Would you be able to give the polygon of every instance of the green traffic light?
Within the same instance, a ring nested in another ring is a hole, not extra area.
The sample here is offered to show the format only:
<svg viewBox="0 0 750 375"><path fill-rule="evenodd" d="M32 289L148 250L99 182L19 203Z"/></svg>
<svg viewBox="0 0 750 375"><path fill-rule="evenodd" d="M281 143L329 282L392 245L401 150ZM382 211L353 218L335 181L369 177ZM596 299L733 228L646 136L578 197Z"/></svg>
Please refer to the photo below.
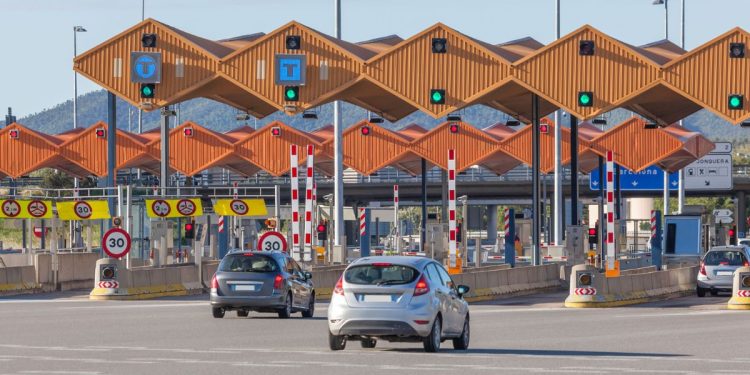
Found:
<svg viewBox="0 0 750 375"><path fill-rule="evenodd" d="M593 93L591 92L579 92L578 97L578 101L579 105L585 107L589 107L593 105Z"/></svg>
<svg viewBox="0 0 750 375"><path fill-rule="evenodd" d="M742 95L730 95L729 100L729 108L732 109L741 109L743 106L743 99Z"/></svg>
<svg viewBox="0 0 750 375"><path fill-rule="evenodd" d="M151 88L147 86L146 85L143 89L143 94L147 96L151 96L153 93L153 92Z"/></svg>
<svg viewBox="0 0 750 375"><path fill-rule="evenodd" d="M293 99L297 96L296 95L294 91L295 90L290 89L286 91L287 98L292 99Z"/></svg>
<svg viewBox="0 0 750 375"><path fill-rule="evenodd" d="M431 104L445 104L445 90L443 89L431 89L430 94L430 100Z"/></svg>
<svg viewBox="0 0 750 375"><path fill-rule="evenodd" d="M433 101L437 102L441 100L442 99L442 95L437 91L435 91L432 96Z"/></svg>
<svg viewBox="0 0 750 375"><path fill-rule="evenodd" d="M143 98L154 98L155 88L154 84L141 84L140 91L140 96Z"/></svg>
<svg viewBox="0 0 750 375"><path fill-rule="evenodd" d="M298 101L299 99L299 88L296 86L286 86L284 89L284 94L286 101Z"/></svg>

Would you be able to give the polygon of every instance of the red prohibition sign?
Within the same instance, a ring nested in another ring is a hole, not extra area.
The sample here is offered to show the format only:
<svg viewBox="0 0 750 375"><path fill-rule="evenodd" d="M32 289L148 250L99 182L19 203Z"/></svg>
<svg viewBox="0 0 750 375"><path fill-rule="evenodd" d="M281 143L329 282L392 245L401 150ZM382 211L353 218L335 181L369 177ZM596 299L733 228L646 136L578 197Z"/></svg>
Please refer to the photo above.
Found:
<svg viewBox="0 0 750 375"><path fill-rule="evenodd" d="M237 199L230 201L230 207L232 211L236 214L240 216L243 216L247 214L249 210L248 206L244 201Z"/></svg>
<svg viewBox="0 0 750 375"><path fill-rule="evenodd" d="M151 208L155 215L159 216L160 217L166 217L171 212L171 208L169 204L169 203L164 200L156 200L152 203Z"/></svg>
<svg viewBox="0 0 750 375"><path fill-rule="evenodd" d="M178 201L177 207L177 211L182 215L186 216L190 216L194 214L196 210L196 206L195 203L190 200L186 199L181 199L183 200Z"/></svg>
<svg viewBox="0 0 750 375"><path fill-rule="evenodd" d="M107 255L118 259L125 256L130 250L132 244L130 235L124 230L120 228L113 228L108 231L105 234L102 238L102 248Z"/></svg>
<svg viewBox="0 0 750 375"><path fill-rule="evenodd" d="M37 218L42 217L47 213L48 209L45 203L41 201L37 200L32 200L29 204L27 209L30 215Z"/></svg>
<svg viewBox="0 0 750 375"><path fill-rule="evenodd" d="M3 202L2 207L2 211L5 216L10 217L15 217L19 215L21 210L20 205L17 201L13 200L8 200Z"/></svg>
<svg viewBox="0 0 750 375"><path fill-rule="evenodd" d="M263 234L258 240L257 248L261 251L277 251L288 252L288 246L286 240L282 234L278 232L274 231L270 231Z"/></svg>
<svg viewBox="0 0 750 375"><path fill-rule="evenodd" d="M87 219L91 217L93 213L93 209L92 209L91 205L86 202L82 201L81 201L74 203L74 212L79 218L83 219Z"/></svg>

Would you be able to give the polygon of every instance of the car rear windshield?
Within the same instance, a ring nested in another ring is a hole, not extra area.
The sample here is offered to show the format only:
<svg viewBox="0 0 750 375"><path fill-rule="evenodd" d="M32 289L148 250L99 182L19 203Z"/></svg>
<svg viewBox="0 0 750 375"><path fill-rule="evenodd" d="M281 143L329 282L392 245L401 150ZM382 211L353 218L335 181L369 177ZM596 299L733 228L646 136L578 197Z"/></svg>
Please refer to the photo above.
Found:
<svg viewBox="0 0 750 375"><path fill-rule="evenodd" d="M257 254L231 254L226 256L220 264L218 271L231 272L259 272L263 273L268 272L276 272L279 268L276 260L269 256Z"/></svg>
<svg viewBox="0 0 750 375"><path fill-rule="evenodd" d="M407 266L384 263L375 263L350 267L345 273L344 277L347 283L362 285L395 285L408 284L414 281L418 277L419 272L413 268Z"/></svg>
<svg viewBox="0 0 750 375"><path fill-rule="evenodd" d="M741 251L712 251L707 253L704 260L704 264L708 266L718 266L722 265L735 266L742 266L746 260L745 256L743 255Z"/></svg>

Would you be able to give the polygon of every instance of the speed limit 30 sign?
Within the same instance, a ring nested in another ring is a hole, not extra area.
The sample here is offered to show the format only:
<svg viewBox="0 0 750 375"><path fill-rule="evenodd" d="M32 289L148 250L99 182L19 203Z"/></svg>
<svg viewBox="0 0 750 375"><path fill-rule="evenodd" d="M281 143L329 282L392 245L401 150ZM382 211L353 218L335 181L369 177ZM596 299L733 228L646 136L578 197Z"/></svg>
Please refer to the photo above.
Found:
<svg viewBox="0 0 750 375"><path fill-rule="evenodd" d="M262 251L280 251L287 252L287 242L283 235L279 232L274 231L270 231L265 233L260 237L258 241L257 248Z"/></svg>
<svg viewBox="0 0 750 375"><path fill-rule="evenodd" d="M93 212L93 210L90 204L84 201L79 201L75 203L73 208L74 210L75 215L82 219L88 219L92 216Z"/></svg>
<svg viewBox="0 0 750 375"><path fill-rule="evenodd" d="M130 251L131 245L131 237L126 231L120 228L113 228L108 231L105 234L102 238L102 248L108 256L118 259L123 257Z"/></svg>

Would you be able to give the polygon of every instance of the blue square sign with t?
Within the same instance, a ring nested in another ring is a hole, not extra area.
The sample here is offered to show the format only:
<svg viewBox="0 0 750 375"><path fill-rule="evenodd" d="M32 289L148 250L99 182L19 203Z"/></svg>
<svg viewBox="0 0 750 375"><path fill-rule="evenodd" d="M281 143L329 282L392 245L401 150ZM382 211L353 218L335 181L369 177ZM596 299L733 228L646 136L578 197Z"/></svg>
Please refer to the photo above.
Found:
<svg viewBox="0 0 750 375"><path fill-rule="evenodd" d="M306 76L306 56L297 54L277 54L275 57L275 83L278 85L304 85Z"/></svg>

